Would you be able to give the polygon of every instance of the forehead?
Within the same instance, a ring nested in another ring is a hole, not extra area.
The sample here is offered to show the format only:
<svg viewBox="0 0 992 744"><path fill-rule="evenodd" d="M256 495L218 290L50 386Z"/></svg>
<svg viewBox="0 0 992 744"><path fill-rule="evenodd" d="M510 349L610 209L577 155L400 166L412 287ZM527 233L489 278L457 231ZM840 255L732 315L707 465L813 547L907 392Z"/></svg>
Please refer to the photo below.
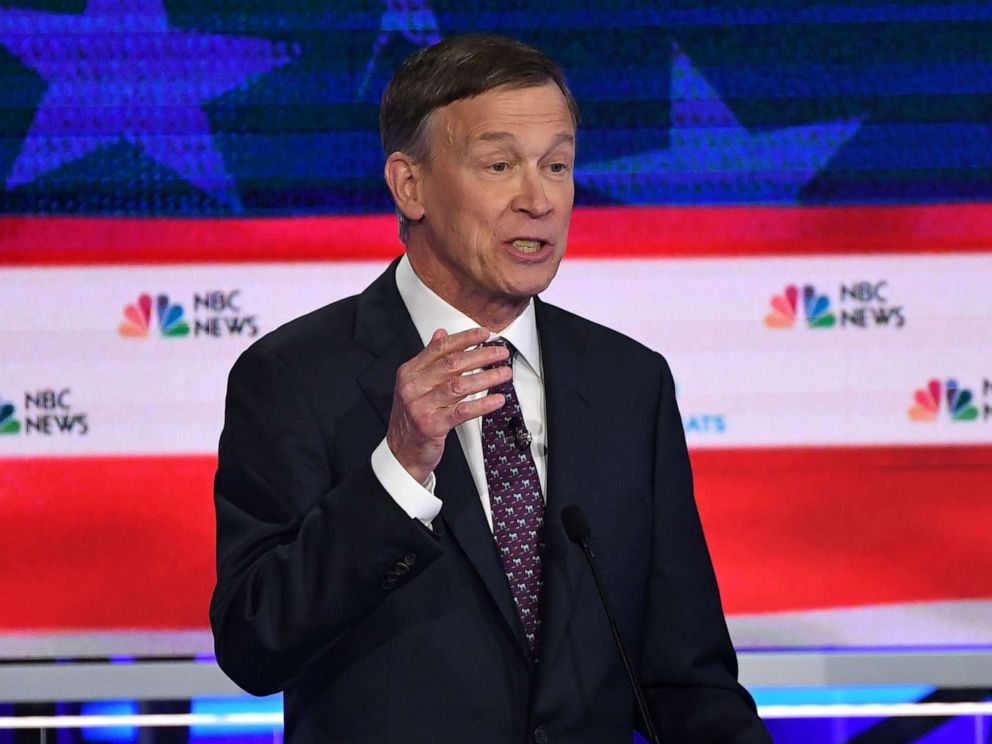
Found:
<svg viewBox="0 0 992 744"><path fill-rule="evenodd" d="M564 134L574 137L575 128L570 109L560 88L552 81L541 85L518 88L502 86L469 98L457 100L434 111L434 141L463 148L477 143L507 139L527 139L545 136L560 140Z"/></svg>

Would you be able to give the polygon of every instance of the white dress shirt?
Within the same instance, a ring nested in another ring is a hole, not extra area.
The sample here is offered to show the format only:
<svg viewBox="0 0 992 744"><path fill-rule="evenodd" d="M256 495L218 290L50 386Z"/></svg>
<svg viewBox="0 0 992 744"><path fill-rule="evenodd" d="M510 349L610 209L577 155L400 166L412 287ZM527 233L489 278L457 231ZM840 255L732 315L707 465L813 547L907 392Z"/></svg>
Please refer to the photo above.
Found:
<svg viewBox="0 0 992 744"><path fill-rule="evenodd" d="M513 383L527 430L532 434L531 448L543 494L545 490L547 467L545 394L534 304L532 299L522 314L498 334L491 334L491 338L502 337L518 351L513 361ZM477 323L439 297L416 274L405 254L396 269L396 284L402 299L425 346L439 327L452 334L477 327ZM428 527L441 510L441 500L433 495L435 481L433 472L424 485L414 479L397 460L383 439L372 455L371 462L374 473L387 492L413 518L418 519ZM481 418L475 418L456 426L456 432L481 500L482 507L492 529L492 519L482 449ZM484 392L468 398L483 397Z"/></svg>

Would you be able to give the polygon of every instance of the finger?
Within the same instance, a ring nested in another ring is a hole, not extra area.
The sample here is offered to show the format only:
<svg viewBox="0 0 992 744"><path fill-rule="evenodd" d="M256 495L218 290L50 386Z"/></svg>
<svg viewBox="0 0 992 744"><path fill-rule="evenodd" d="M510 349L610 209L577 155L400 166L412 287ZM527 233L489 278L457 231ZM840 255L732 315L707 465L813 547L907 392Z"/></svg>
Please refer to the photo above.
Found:
<svg viewBox="0 0 992 744"><path fill-rule="evenodd" d="M486 328L476 327L450 335L445 332L441 335L436 331L428 345L421 354L425 362L430 363L447 354L460 352L484 342L488 339L490 334Z"/></svg>
<svg viewBox="0 0 992 744"><path fill-rule="evenodd" d="M431 399L440 407L453 405L464 398L490 389L506 382L512 378L512 370L508 367L498 367L493 369L483 370L471 374L450 376L441 381L431 392Z"/></svg>
<svg viewBox="0 0 992 744"><path fill-rule="evenodd" d="M403 366L409 368L413 371L428 365L437 354L439 349L443 348L448 335L447 330L443 328L439 328L434 331L425 348L407 361Z"/></svg>
<svg viewBox="0 0 992 744"><path fill-rule="evenodd" d="M432 386L446 379L493 366L506 360L509 355L509 351L504 345L477 347L468 351L452 352L437 359L434 363L420 369L419 373L430 377Z"/></svg>
<svg viewBox="0 0 992 744"><path fill-rule="evenodd" d="M466 351L462 348L463 344L478 342L483 335L488 339L488 331L481 329L474 329L449 336L441 329L436 330L428 346L416 356L400 367L399 372L402 380L411 382L418 395L427 393L447 378L500 362L508 358L510 352L505 345L480 346L476 343L476 348Z"/></svg>
<svg viewBox="0 0 992 744"><path fill-rule="evenodd" d="M495 344L490 346L481 346L461 352L457 356L457 366L462 372L480 369L502 362L510 357L510 349L505 344Z"/></svg>
<svg viewBox="0 0 992 744"><path fill-rule="evenodd" d="M448 420L449 427L453 428L465 422L493 412L504 406L507 397L499 393L493 393L476 400L460 402L449 409Z"/></svg>

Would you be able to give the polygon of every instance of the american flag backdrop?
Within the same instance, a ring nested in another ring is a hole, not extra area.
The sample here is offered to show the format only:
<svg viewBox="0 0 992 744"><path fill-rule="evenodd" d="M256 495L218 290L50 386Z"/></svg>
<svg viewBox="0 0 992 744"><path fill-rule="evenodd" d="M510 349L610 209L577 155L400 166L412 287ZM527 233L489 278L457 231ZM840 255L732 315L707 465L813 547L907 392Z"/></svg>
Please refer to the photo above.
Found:
<svg viewBox="0 0 992 744"><path fill-rule="evenodd" d="M566 2L319 2L315 0L0 0L0 657L77 654L110 637L143 654L210 652L206 612L214 575L211 486L227 370L251 340L295 316L361 289L400 251L377 132L378 98L397 63L418 48L460 31L493 30L537 45L562 64L582 111L576 201L567 257L546 298L631 335L667 355L675 373L701 510L734 640L740 648L992 647L992 3L986 2Z"/></svg>

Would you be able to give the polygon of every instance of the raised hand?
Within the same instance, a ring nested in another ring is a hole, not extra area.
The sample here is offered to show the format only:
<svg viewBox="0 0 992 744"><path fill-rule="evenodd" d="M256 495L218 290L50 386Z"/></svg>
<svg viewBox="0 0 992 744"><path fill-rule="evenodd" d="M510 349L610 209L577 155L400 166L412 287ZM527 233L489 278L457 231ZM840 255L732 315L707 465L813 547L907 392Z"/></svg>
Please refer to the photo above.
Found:
<svg viewBox="0 0 992 744"><path fill-rule="evenodd" d="M440 461L448 432L461 423L497 410L506 402L503 394L489 394L474 400L464 400L468 396L485 391L510 379L512 371L506 366L486 370L482 368L506 359L510 353L504 345L478 346L489 338L489 331L483 328L476 328L450 335L444 329L437 329L425 349L398 368L391 415L386 438L388 446L401 465L419 482L424 483Z"/></svg>

